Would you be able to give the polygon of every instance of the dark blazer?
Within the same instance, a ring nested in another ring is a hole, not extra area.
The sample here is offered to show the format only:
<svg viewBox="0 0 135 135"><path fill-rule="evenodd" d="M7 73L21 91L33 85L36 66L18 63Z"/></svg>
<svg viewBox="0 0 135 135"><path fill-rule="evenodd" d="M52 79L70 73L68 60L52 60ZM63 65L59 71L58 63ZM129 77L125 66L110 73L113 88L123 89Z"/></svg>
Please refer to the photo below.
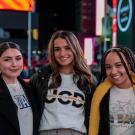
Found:
<svg viewBox="0 0 135 135"><path fill-rule="evenodd" d="M17 107L13 101L7 86L6 85L4 81L0 75L0 135L20 135L20 131L18 118L17 115ZM21 84L28 99L31 105L32 110L33 114L33 135L37 135L38 134L39 116L38 110L36 106L37 106L35 101L34 100L32 93L32 92L27 85L22 79L18 78L18 79Z"/></svg>
<svg viewBox="0 0 135 135"><path fill-rule="evenodd" d="M106 94L101 101L100 106L100 120L99 127L99 131L98 135L110 135L110 128L109 113L109 105L110 93L110 89Z"/></svg>

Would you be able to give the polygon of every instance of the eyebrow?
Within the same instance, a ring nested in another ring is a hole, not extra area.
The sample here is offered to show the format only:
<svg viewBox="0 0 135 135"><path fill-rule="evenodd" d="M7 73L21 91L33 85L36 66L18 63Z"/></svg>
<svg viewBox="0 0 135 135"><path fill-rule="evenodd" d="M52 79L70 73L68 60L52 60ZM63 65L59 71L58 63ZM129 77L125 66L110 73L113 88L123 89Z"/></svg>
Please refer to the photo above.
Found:
<svg viewBox="0 0 135 135"><path fill-rule="evenodd" d="M56 45L56 47L60 45L58 44L54 44L54 48ZM61 44L64 46L70 46L67 44Z"/></svg>
<svg viewBox="0 0 135 135"><path fill-rule="evenodd" d="M0 58L12 58L12 56L3 56ZM22 55L16 55L18 56L14 56L17 57L22 57Z"/></svg>
<svg viewBox="0 0 135 135"><path fill-rule="evenodd" d="M123 62L120 61L118 61L113 64L119 64ZM106 63L104 64L106 65L110 65L112 64Z"/></svg>

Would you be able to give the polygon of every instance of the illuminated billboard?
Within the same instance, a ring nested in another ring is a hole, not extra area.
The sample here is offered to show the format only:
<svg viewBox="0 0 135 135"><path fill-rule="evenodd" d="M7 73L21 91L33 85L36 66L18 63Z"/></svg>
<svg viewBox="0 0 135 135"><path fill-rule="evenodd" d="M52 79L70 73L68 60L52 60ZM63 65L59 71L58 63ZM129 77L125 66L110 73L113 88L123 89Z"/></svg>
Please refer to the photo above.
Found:
<svg viewBox="0 0 135 135"><path fill-rule="evenodd" d="M132 0L119 0L118 6L117 13L118 27L121 32L126 32L128 29L131 23L133 11L133 7Z"/></svg>
<svg viewBox="0 0 135 135"><path fill-rule="evenodd" d="M90 37L85 37L84 40L84 58L85 58L88 65L92 65L94 62L94 39Z"/></svg>
<svg viewBox="0 0 135 135"><path fill-rule="evenodd" d="M32 11L34 7L34 0L0 0L0 10L10 10L25 11Z"/></svg>
<svg viewBox="0 0 135 135"><path fill-rule="evenodd" d="M105 6L105 1L107 0L96 0L96 35L98 36L102 35L102 20L105 15L105 9L106 11Z"/></svg>

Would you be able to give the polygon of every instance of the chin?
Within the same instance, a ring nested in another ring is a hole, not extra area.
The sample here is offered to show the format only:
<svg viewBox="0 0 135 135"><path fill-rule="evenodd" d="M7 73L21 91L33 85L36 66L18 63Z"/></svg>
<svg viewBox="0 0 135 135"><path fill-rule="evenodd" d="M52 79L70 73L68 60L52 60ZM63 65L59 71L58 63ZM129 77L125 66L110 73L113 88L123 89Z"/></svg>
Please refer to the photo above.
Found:
<svg viewBox="0 0 135 135"><path fill-rule="evenodd" d="M16 78L21 74L15 73L17 74L12 74L11 77Z"/></svg>

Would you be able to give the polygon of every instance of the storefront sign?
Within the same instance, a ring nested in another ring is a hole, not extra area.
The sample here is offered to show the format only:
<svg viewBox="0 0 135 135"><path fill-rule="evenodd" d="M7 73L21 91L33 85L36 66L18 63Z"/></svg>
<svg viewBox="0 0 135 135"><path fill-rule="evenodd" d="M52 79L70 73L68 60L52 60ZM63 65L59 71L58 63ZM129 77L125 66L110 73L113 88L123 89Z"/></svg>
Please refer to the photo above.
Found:
<svg viewBox="0 0 135 135"><path fill-rule="evenodd" d="M117 16L118 28L119 28L121 32L126 32L128 29L131 23L132 18L132 14L133 10L132 12L133 9L132 0L119 0L117 12Z"/></svg>

